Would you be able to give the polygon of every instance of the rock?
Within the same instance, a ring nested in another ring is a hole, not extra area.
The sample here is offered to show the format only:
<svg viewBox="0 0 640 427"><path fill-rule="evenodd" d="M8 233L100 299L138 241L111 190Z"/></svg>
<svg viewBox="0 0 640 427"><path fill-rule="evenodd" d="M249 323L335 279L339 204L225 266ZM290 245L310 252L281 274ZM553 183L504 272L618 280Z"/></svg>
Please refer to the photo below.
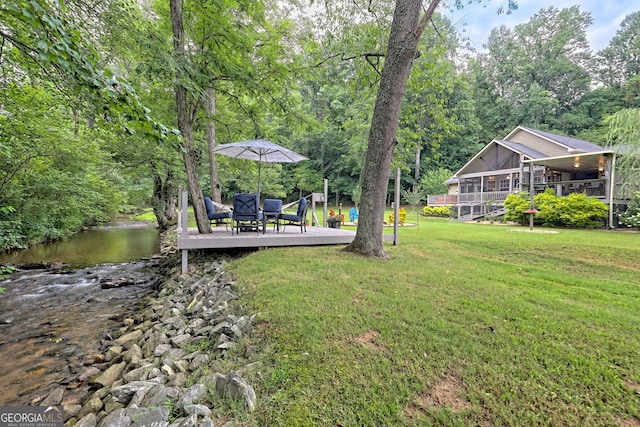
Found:
<svg viewBox="0 0 640 427"><path fill-rule="evenodd" d="M175 360L173 363L176 369L180 372L187 372L189 367L189 362L185 360L181 359L179 360Z"/></svg>
<svg viewBox="0 0 640 427"><path fill-rule="evenodd" d="M102 371L96 367L92 366L84 369L81 373L77 378L78 381L83 382L97 375Z"/></svg>
<svg viewBox="0 0 640 427"><path fill-rule="evenodd" d="M175 347L179 347L180 348L191 341L193 339L191 335L187 334L182 334L174 337L170 339L170 341Z"/></svg>
<svg viewBox="0 0 640 427"><path fill-rule="evenodd" d="M216 394L223 398L230 398L244 401L248 410L252 413L255 409L257 400L256 397L255 392L251 386L245 383L245 381L235 372L231 371L227 376L216 372L215 376L216 380L215 385Z"/></svg>
<svg viewBox="0 0 640 427"><path fill-rule="evenodd" d="M102 401L97 398L92 398L85 403L77 416L82 419L82 418L91 413L96 414L102 409L103 405Z"/></svg>
<svg viewBox="0 0 640 427"><path fill-rule="evenodd" d="M110 413L99 423L99 427L129 427L131 424L131 418L125 414L125 409L119 409Z"/></svg>
<svg viewBox="0 0 640 427"><path fill-rule="evenodd" d="M143 357L150 357L154 355L155 350L161 343L161 332L153 332L146 340L142 346Z"/></svg>
<svg viewBox="0 0 640 427"><path fill-rule="evenodd" d="M144 398L140 403L140 407L157 407L164 406L166 403L168 398L167 389L164 385L160 384L148 390Z"/></svg>
<svg viewBox="0 0 640 427"><path fill-rule="evenodd" d="M82 405L76 404L72 405L64 405L63 408L65 421L71 418L77 417L80 412L82 408Z"/></svg>
<svg viewBox="0 0 640 427"><path fill-rule="evenodd" d="M89 413L80 419L75 426L76 427L95 427L97 424L97 419L95 414L93 413Z"/></svg>
<svg viewBox="0 0 640 427"><path fill-rule="evenodd" d="M135 420L131 426L134 427L149 427L147 426L159 427L168 426L169 409L165 407L157 407L152 409L144 411L136 415Z"/></svg>
<svg viewBox="0 0 640 427"><path fill-rule="evenodd" d="M124 346L128 343L131 343L136 342L142 337L143 333L141 330L136 330L126 334L115 340L115 343L118 345Z"/></svg>
<svg viewBox="0 0 640 427"><path fill-rule="evenodd" d="M117 381L124 370L126 366L126 362L122 362L118 364L112 365L106 370L101 374L91 379L88 383L95 385L100 385L103 387L111 387L113 383Z"/></svg>
<svg viewBox="0 0 640 427"><path fill-rule="evenodd" d="M51 391L39 404L39 406L56 406L61 403L64 396L64 388L58 387Z"/></svg>
<svg viewBox="0 0 640 427"><path fill-rule="evenodd" d="M149 389L157 385L155 383L144 381L135 381L114 388L112 391L113 400L124 404L128 404L135 393L140 390Z"/></svg>
<svg viewBox="0 0 640 427"><path fill-rule="evenodd" d="M191 387L187 389L182 397L178 402L178 406L184 408L185 405L198 404L206 392L206 387L202 384L196 384Z"/></svg>
<svg viewBox="0 0 640 427"><path fill-rule="evenodd" d="M132 370L123 375L123 378L126 384L127 383L135 381L142 381L146 380L151 369L152 364L145 364L147 365Z"/></svg>
<svg viewBox="0 0 640 427"><path fill-rule="evenodd" d="M123 348L122 346L113 346L108 349L108 350L105 356L105 361L109 362L111 361L120 355L122 354Z"/></svg>
<svg viewBox="0 0 640 427"><path fill-rule="evenodd" d="M199 416L208 417L211 415L211 411L207 406L199 404L194 404L196 405L186 405L184 406L184 410L187 415L192 415L194 414Z"/></svg>
<svg viewBox="0 0 640 427"><path fill-rule="evenodd" d="M131 364L135 364L136 360L139 364L139 361L143 359L143 354L141 349L137 344L133 344L122 356L123 356L123 360Z"/></svg>
<svg viewBox="0 0 640 427"><path fill-rule="evenodd" d="M171 344L159 344L155 349L153 353L153 355L157 357L161 357L163 356L169 351L173 348Z"/></svg>
<svg viewBox="0 0 640 427"><path fill-rule="evenodd" d="M189 365L189 370L194 371L203 366L207 365L209 362L209 358L207 354L197 354L192 360L190 364Z"/></svg>
<svg viewBox="0 0 640 427"><path fill-rule="evenodd" d="M194 414L186 418L181 418L177 420L168 427L196 427L198 426L197 421L197 415Z"/></svg>

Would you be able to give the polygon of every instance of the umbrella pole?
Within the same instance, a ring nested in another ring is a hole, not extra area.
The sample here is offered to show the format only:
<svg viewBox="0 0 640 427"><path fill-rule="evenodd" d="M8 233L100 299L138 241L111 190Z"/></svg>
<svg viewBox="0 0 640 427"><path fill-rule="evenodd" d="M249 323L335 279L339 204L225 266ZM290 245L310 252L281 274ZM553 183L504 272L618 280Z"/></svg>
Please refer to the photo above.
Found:
<svg viewBox="0 0 640 427"><path fill-rule="evenodd" d="M260 154L259 163L258 181L258 198L260 198L261 190L261 158L262 156Z"/></svg>

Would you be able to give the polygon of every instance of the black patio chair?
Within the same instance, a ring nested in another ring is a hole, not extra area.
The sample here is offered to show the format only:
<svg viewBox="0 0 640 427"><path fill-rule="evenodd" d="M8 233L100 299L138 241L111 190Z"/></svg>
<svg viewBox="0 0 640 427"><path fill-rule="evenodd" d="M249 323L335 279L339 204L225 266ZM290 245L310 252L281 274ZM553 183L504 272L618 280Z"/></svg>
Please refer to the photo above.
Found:
<svg viewBox="0 0 640 427"><path fill-rule="evenodd" d="M301 198L298 203L298 208L296 214L281 214L279 217L279 221L283 228L284 232L286 225L291 225L300 226L301 232L306 232L306 215L308 204L307 198Z"/></svg>
<svg viewBox="0 0 640 427"><path fill-rule="evenodd" d="M282 212L282 200L276 199L265 199L263 205L263 216L264 214L266 224L274 224L274 229L279 230L279 218Z"/></svg>
<svg viewBox="0 0 640 427"><path fill-rule="evenodd" d="M217 226L223 224L225 225L226 230L228 230L228 225L230 222L232 217L231 212L216 212L215 206L210 198L205 196L204 201L207 213L208 218L210 221L211 225L215 225Z"/></svg>
<svg viewBox="0 0 640 427"><path fill-rule="evenodd" d="M237 235L241 230L249 229L253 231L254 227L259 234L260 229L260 224L262 224L262 233L265 234L266 226L263 213L259 210L259 197L257 193L236 193L233 198L232 232L233 235L233 228L235 227Z"/></svg>

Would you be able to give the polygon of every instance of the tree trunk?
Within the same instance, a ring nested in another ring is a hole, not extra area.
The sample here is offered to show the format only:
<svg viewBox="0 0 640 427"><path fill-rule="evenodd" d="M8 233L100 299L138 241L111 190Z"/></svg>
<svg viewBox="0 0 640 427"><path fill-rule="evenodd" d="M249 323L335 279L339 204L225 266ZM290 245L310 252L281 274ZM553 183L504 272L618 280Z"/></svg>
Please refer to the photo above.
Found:
<svg viewBox="0 0 640 427"><path fill-rule="evenodd" d="M207 119L207 128L206 135L209 153L209 164L211 193L211 199L221 204L221 196L219 184L217 162L215 154L213 150L216 146L216 131L214 119L216 106L215 95L215 90L212 88L207 88L206 93L206 100L205 107Z"/></svg>
<svg viewBox="0 0 640 427"><path fill-rule="evenodd" d="M197 227L200 233L212 233L211 227L207 217L198 172L198 163L192 136L192 129L196 114L196 108L189 109L186 89L178 80L174 89L176 98L177 118L178 126L183 138L183 157L188 186L194 210ZM184 43L185 34L183 25L182 6L182 0L170 0L170 6L173 34L174 50L178 64L186 64L186 59Z"/></svg>
<svg viewBox="0 0 640 427"><path fill-rule="evenodd" d="M396 136L399 120L401 105L413 60L417 51L417 45L426 25L430 20L440 0L432 0L421 18L422 0L397 0L392 23L388 46L373 114L362 176L362 188L359 221L355 239L345 250L368 256L385 257L382 239L385 203L391 165L394 149L397 144Z"/></svg>
<svg viewBox="0 0 640 427"><path fill-rule="evenodd" d="M154 170L153 175L154 186L152 200L152 206L158 225L161 230L166 230L169 226L174 224L177 222L176 199L176 190L173 184L173 175L171 171L167 172L167 175L164 181L158 172Z"/></svg>

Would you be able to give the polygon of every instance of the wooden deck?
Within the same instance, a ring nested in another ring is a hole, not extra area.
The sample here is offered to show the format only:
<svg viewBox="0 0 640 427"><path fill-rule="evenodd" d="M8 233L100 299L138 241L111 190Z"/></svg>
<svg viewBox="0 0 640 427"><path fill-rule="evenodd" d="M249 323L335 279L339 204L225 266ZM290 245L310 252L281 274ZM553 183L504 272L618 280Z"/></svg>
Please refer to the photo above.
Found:
<svg viewBox="0 0 640 427"><path fill-rule="evenodd" d="M301 233L299 227L290 226L278 232L273 230L272 226L268 226L265 234L253 232L242 232L232 235L231 229L226 230L224 226L213 227L213 234L199 234L196 229L189 229L187 234L178 233L178 249L219 249L297 246L331 245L348 244L352 242L356 232L351 230L316 227L307 226L307 232Z"/></svg>
<svg viewBox="0 0 640 427"><path fill-rule="evenodd" d="M279 231L274 230L272 225L267 225L265 234L249 231L232 234L231 227L227 229L224 225L215 226L212 233L200 234L196 228L188 228L187 192L182 189L179 193L179 225L177 229L178 247L182 255L182 273L188 272L188 251L198 249L214 249L219 250L243 248L259 248L297 246L344 245L351 243L356 235L355 229L339 229L308 226L305 232L301 233L300 228L295 226L281 227ZM383 232L383 241L397 243L396 235ZM397 223L395 229L397 233Z"/></svg>

